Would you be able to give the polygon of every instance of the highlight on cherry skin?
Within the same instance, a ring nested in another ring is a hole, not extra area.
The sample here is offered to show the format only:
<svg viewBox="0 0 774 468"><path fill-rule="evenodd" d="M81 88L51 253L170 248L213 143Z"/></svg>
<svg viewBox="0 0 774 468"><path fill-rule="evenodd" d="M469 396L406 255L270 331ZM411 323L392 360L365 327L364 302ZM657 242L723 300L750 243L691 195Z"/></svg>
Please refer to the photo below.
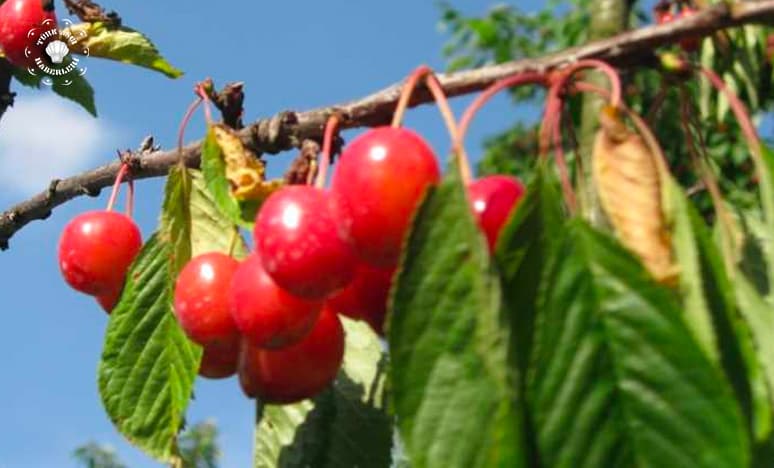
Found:
<svg viewBox="0 0 774 468"><path fill-rule="evenodd" d="M341 212L336 218L346 220L344 228L357 256L363 261L377 267L387 268L397 266L404 237L419 202L428 188L440 181L440 169L435 155L427 143L413 131L404 128L378 127L368 131L353 140L342 152L331 182L331 191L337 199L336 207Z"/></svg>
<svg viewBox="0 0 774 468"><path fill-rule="evenodd" d="M236 374L242 338L239 334L235 333L227 338L212 341L203 346L203 352L198 372L200 376L211 379L220 379L227 378Z"/></svg>
<svg viewBox="0 0 774 468"><path fill-rule="evenodd" d="M25 56L25 48L35 46L27 37L30 30L40 26L46 20L51 20L55 25L57 20L53 8L53 1L50 10L44 9L42 0L6 0L0 7L0 45L8 61L17 66L24 68L32 65L34 58Z"/></svg>
<svg viewBox="0 0 774 468"><path fill-rule="evenodd" d="M322 299L347 285L353 277L356 260L339 227L348 223L345 219L337 219L333 204L335 200L328 192L309 186L294 185L283 188L271 195L263 204L257 216L254 231L255 244L265 269L278 285L294 295L309 299Z"/></svg>
<svg viewBox="0 0 774 468"><path fill-rule="evenodd" d="M288 346L299 341L310 332L318 318L323 304L323 300L310 300L298 297L279 287L265 270L261 258L257 253L253 253L241 263L233 277L229 293L229 304L232 316L239 332L244 335L253 346L269 348L276 348Z"/></svg>
<svg viewBox="0 0 774 468"><path fill-rule="evenodd" d="M492 175L475 180L468 186L469 201L478 223L486 237L490 252L494 251L498 237L509 216L523 197L525 193L525 186L515 177L500 175Z"/></svg>
<svg viewBox="0 0 774 468"><path fill-rule="evenodd" d="M244 343L241 351L238 369L240 384L244 393L251 398L259 398L266 403L291 403L315 396L333 382L343 361L345 342L345 336L342 324L337 314L325 307L310 333L300 342L285 348L274 350L268 350Z"/></svg>
<svg viewBox="0 0 774 468"><path fill-rule="evenodd" d="M230 311L229 290L233 276L239 266L239 262L228 255L216 251L200 255L190 260L181 271L176 281L174 295L174 312L183 330L192 341L205 345L213 341L226 339L238 332Z"/></svg>
<svg viewBox="0 0 774 468"><path fill-rule="evenodd" d="M383 326L387 308L387 303L393 277L395 273L395 268L384 269L372 267L366 264L362 263L357 267L353 281L345 288L329 298L326 303L326 307L335 312L353 319L366 321L378 334L383 335Z"/></svg>
<svg viewBox="0 0 774 468"><path fill-rule="evenodd" d="M141 248L142 243L140 231L134 222L124 214L110 211L91 211L79 215L70 221L64 229L59 242L59 266L65 280L71 287L83 293L95 296L109 295L122 288L127 270Z"/></svg>

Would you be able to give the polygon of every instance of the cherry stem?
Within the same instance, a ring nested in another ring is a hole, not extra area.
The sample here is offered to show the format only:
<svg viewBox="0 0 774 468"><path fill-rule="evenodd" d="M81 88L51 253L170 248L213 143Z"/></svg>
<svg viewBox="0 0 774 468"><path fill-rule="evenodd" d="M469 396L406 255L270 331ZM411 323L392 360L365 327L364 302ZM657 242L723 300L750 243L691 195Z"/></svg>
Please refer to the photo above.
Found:
<svg viewBox="0 0 774 468"><path fill-rule="evenodd" d="M130 170L127 174L128 184L128 188L126 204L126 212L127 216L131 218L133 216L134 204L134 181Z"/></svg>
<svg viewBox="0 0 774 468"><path fill-rule="evenodd" d="M619 103L618 109L624 112L632 122L645 143L657 159L662 169L668 169L668 164L666 158L661 147L651 129L643 118L623 103ZM583 82L576 82L573 85L576 90L583 92L591 92L597 94L603 98L608 98L610 95L609 91L594 84Z"/></svg>
<svg viewBox="0 0 774 468"><path fill-rule="evenodd" d="M446 126L452 140L452 151L456 158L463 184L467 185L473 180L472 171L467 154L462 146L458 143L460 140L457 122L442 85L432 69L425 65L421 65L410 74L402 88L398 103L392 121L392 127L400 127L414 91L420 82L424 83L432 95Z"/></svg>
<svg viewBox="0 0 774 468"><path fill-rule="evenodd" d="M433 73L431 68L425 65L420 65L409 75L401 89L401 93L393 117L391 125L393 127L400 127L414 91L417 86L422 79L429 74Z"/></svg>
<svg viewBox="0 0 774 468"><path fill-rule="evenodd" d="M552 136L555 149L555 159L565 201L571 213L575 213L577 206L577 198L574 191L569 171L564 154L561 130L561 120L563 105L559 87L564 85L562 83L558 83L551 86L549 90L542 125L541 123L540 154L541 161L547 159Z"/></svg>
<svg viewBox="0 0 774 468"><path fill-rule="evenodd" d="M211 110L211 102L210 98L208 94L204 89L201 84L196 86L196 94L203 100L204 104L204 111L206 123L209 125L212 125L213 121Z"/></svg>
<svg viewBox="0 0 774 468"><path fill-rule="evenodd" d="M577 210L577 198L572 186L568 167L564 154L561 127L561 104L553 123L553 139L555 154L555 159L562 183L565 198L570 214L574 215Z"/></svg>
<svg viewBox="0 0 774 468"><path fill-rule="evenodd" d="M452 153L456 156L461 176L462 181L465 186L469 185L473 179L472 170L468 156L464 148L459 142L461 141L460 132L453 112L449 104L448 99L442 86L436 75L431 72L425 76L425 82L431 93L441 114L453 143Z"/></svg>
<svg viewBox="0 0 774 468"><path fill-rule="evenodd" d="M123 163L120 168L117 174L107 206L106 211L112 211L116 201L121 183L126 174L128 170L128 164Z"/></svg>
<svg viewBox="0 0 774 468"><path fill-rule="evenodd" d="M539 84L545 86L548 82L545 74L534 72L528 72L524 73L520 73L496 82L477 95L473 102L467 108L460 119L459 130L459 139L456 143L461 147L470 125L479 110L493 97L498 93L505 89L530 84Z"/></svg>
<svg viewBox="0 0 774 468"><path fill-rule="evenodd" d="M744 136L747 141L756 164L756 170L760 181L763 177L764 162L762 155L762 145L754 124L745 105L738 97L713 70L701 66L699 70L719 92L724 94L729 103L731 109L735 116Z"/></svg>
<svg viewBox="0 0 774 468"><path fill-rule="evenodd" d="M180 162L182 165L183 157L183 151L185 131L187 126L189 123L195 112L202 103L202 99L199 97L191 104L184 115L179 128L178 133L178 150L180 158Z"/></svg>
<svg viewBox="0 0 774 468"><path fill-rule="evenodd" d="M327 120L324 135L323 144L320 161L320 166L317 173L317 177L314 186L319 189L323 188L327 179L327 173L330 166L333 141L334 136L338 127L340 120L336 114L332 114Z"/></svg>

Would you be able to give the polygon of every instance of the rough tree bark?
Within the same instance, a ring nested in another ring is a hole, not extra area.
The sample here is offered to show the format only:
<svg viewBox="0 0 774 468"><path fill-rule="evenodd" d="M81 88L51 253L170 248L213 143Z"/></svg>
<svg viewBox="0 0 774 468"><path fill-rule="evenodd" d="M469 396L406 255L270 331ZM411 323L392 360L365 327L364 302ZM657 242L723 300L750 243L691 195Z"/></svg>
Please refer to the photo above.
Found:
<svg viewBox="0 0 774 468"><path fill-rule="evenodd" d="M774 0L729 4L721 3L688 18L663 25L645 27L538 58L517 61L439 76L440 81L448 96L457 96L482 90L498 80L516 73L528 71L547 71L581 59L594 58L606 61L620 67L655 64L654 49L689 35L706 36L718 30L749 23L774 23ZM303 112L285 111L272 117L258 120L238 132L244 143L259 153L274 153L299 147L304 140L320 140L326 120L331 114L336 113L341 117L341 129L389 124L400 90L400 84L396 84L359 100ZM0 214L0 249L7 249L9 239L20 229L33 220L47 218L53 208L81 195L97 196L101 189L112 184L122 163L116 161L98 168L66 179L52 181L48 189ZM131 153L127 157L134 179L162 176L181 158L190 167L199 167L201 140L185 145L181 153L175 150ZM419 88L411 101L411 107L430 102L433 98L425 88Z"/></svg>

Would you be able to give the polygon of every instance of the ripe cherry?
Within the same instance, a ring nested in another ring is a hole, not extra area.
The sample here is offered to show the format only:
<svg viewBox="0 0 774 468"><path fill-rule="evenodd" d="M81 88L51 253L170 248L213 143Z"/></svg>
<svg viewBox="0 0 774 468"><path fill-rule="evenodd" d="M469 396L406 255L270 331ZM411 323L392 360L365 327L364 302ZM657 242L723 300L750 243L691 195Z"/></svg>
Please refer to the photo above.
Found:
<svg viewBox="0 0 774 468"><path fill-rule="evenodd" d="M229 293L231 313L238 329L249 341L254 346L269 348L276 348L290 345L300 340L310 332L316 322L322 308L323 302L303 299L293 295L278 286L264 269L262 259L255 253L242 262L234 275Z"/></svg>
<svg viewBox="0 0 774 468"><path fill-rule="evenodd" d="M112 294L123 285L124 279L130 265L139 251L142 243L140 231L130 218L122 214L109 211L93 211L79 215L67 224L60 239L59 248L59 265L64 278L69 285L80 292L96 296Z"/></svg>
<svg viewBox="0 0 774 468"><path fill-rule="evenodd" d="M326 308L321 314L312 331L300 342L286 348L275 350L268 350L243 344L239 365L239 377L241 386L245 394L252 398L257 397L268 403L292 403L314 396L323 390L334 380L342 363L344 352L344 331L340 320L336 314Z"/></svg>
<svg viewBox="0 0 774 468"><path fill-rule="evenodd" d="M480 226L486 237L490 251L494 251L499 234L505 223L517 204L523 196L525 192L524 186L517 178L503 175L494 175L481 178L472 182L468 188L470 204Z"/></svg>
<svg viewBox="0 0 774 468"><path fill-rule="evenodd" d="M111 314L116 305L117 305L121 295L123 287L122 287L115 290L96 297L97 301L106 313Z"/></svg>
<svg viewBox="0 0 774 468"><path fill-rule="evenodd" d="M383 324L387 309L387 302L395 268L383 269L376 268L365 264L360 264L357 269L353 281L344 289L328 299L326 305L330 310L357 320L363 320L370 324L377 333L383 334Z"/></svg>
<svg viewBox="0 0 774 468"><path fill-rule="evenodd" d="M34 46L34 41L28 38L29 31L40 26L46 20L52 20L52 27L56 25L56 19L53 2L46 2L42 0L6 0L0 7L0 44L8 61L15 65L22 67L31 66L35 57L25 57L25 48Z"/></svg>
<svg viewBox="0 0 774 468"><path fill-rule="evenodd" d="M176 282L174 296L174 308L175 314L182 328L191 340L203 345L215 340L222 340L238 332L230 311L229 290L233 276L239 266L239 262L226 254L215 252L200 255L190 260L181 271Z"/></svg>
<svg viewBox="0 0 774 468"><path fill-rule="evenodd" d="M236 373L242 338L236 333L228 337L223 339L212 341L205 345L204 344L202 357L198 372L200 376L211 379L220 379L230 377Z"/></svg>
<svg viewBox="0 0 774 468"><path fill-rule="evenodd" d="M255 243L264 267L278 285L296 296L311 299L321 299L342 288L352 280L356 260L340 229L333 206L334 200L327 191L308 186L295 185L286 187L272 194L263 204L257 217L254 232ZM341 224L347 223L341 219Z"/></svg>
<svg viewBox="0 0 774 468"><path fill-rule="evenodd" d="M429 186L437 183L441 175L435 155L428 145L416 133L403 128L379 127L362 134L344 149L333 177L331 192L341 200L339 206L346 215L341 216L350 221L345 228L356 253L363 261L378 267L393 267L398 262L403 240L417 206Z"/></svg>

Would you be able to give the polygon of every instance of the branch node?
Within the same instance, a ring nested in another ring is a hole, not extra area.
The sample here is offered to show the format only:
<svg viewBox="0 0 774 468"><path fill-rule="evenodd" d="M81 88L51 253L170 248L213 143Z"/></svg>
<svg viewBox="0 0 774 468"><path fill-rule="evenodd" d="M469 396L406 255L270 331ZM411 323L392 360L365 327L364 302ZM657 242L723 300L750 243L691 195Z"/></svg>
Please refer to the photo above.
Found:
<svg viewBox="0 0 774 468"><path fill-rule="evenodd" d="M100 195L101 189L100 188L88 187L85 185L81 185L78 187L78 191L83 194L90 197L96 197Z"/></svg>
<svg viewBox="0 0 774 468"><path fill-rule="evenodd" d="M299 155L294 159L284 177L285 181L288 185L301 185L306 184L310 177L314 177L316 170L316 164L320 151L320 145L317 141L310 139L305 139L302 143Z"/></svg>
<svg viewBox="0 0 774 468"><path fill-rule="evenodd" d="M53 179L50 183L46 193L46 197L44 202L44 206L49 207L52 205L56 192L58 185L61 181L60 179Z"/></svg>

